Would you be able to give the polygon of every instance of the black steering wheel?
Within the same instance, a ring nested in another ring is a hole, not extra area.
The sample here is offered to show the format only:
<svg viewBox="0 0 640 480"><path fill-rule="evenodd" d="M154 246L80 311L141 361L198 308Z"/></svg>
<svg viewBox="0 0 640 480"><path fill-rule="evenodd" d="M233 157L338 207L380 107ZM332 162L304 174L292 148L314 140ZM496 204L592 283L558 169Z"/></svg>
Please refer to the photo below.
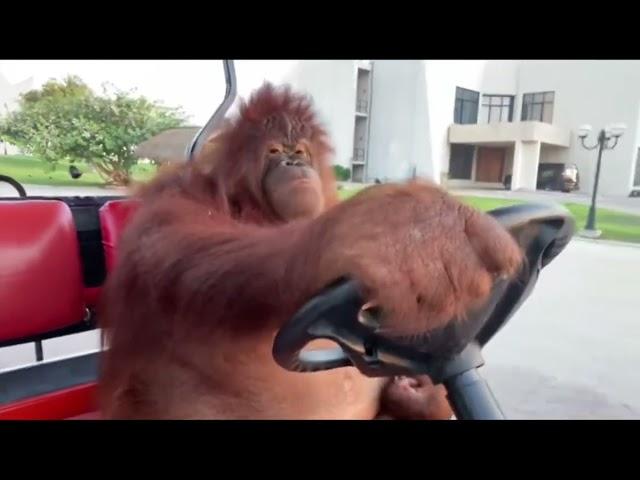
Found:
<svg viewBox="0 0 640 480"><path fill-rule="evenodd" d="M4 182L8 183L16 189L20 197L24 198L27 197L26 191L22 185L17 181L11 177L4 175L0 174L0 182Z"/></svg>
<svg viewBox="0 0 640 480"><path fill-rule="evenodd" d="M290 371L311 372L351 366L355 366L367 377L426 374L436 383L443 383L457 419L500 419L504 417L488 386L476 370L484 364L481 349L508 321L532 292L541 271L566 247L575 231L575 221L569 212L561 206L526 204L497 209L489 212L515 238L525 255L525 262L518 275L510 281L500 280L494 284L491 295L483 306L468 313L466 322L451 322L441 329L432 331L417 344L400 344L378 334L374 326L364 320L361 311L365 302L356 279L344 279L327 288L301 308L281 329L274 340L273 357L280 366ZM337 343L339 348L320 350L303 350L308 343L319 338L329 339Z"/></svg>

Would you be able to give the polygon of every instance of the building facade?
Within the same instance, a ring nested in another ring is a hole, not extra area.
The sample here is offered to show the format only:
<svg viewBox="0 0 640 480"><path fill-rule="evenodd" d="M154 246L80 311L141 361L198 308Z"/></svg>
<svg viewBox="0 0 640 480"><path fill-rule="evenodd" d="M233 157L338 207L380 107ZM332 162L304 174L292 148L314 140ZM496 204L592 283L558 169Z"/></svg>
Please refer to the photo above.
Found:
<svg viewBox="0 0 640 480"><path fill-rule="evenodd" d="M30 78L15 84L10 83L0 72L0 118L10 112L17 108L19 99L21 94L33 89L33 79ZM17 153L18 149L14 146L0 139L0 154L10 154Z"/></svg>
<svg viewBox="0 0 640 480"><path fill-rule="evenodd" d="M640 183L640 61L480 61L410 60L354 61L301 61L283 79L313 95L336 144L336 163L351 168L353 181L399 180L418 175L455 187L502 187L508 177L511 189L536 190L540 177L565 166L576 165L580 175L579 190L591 192L595 170L596 152L583 149L577 136L578 126L592 124L594 132L588 142L593 144L597 130L613 123L624 123L628 127L615 149L604 152L599 191L609 195L626 195Z"/></svg>

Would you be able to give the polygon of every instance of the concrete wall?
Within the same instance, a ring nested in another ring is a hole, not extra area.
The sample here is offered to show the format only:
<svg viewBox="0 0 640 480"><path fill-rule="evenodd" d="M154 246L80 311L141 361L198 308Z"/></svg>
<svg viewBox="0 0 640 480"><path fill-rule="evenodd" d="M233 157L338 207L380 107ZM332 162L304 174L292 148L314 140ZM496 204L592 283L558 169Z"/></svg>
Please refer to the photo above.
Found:
<svg viewBox="0 0 640 480"><path fill-rule="evenodd" d="M508 60L495 61L475 60L431 60L425 61L428 108L430 150L432 162L433 178L439 181L443 173L448 171L450 152L448 138L448 130L454 119L455 95L456 87L478 91L482 94L495 94L516 95L518 87L518 74L520 61ZM479 114L481 109L482 97L480 97Z"/></svg>
<svg viewBox="0 0 640 480"><path fill-rule="evenodd" d="M566 154L566 149L560 147L549 145L543 144L541 147L540 159L540 163L564 163L563 159Z"/></svg>
<svg viewBox="0 0 640 480"><path fill-rule="evenodd" d="M368 181L377 178L396 180L409 177L415 168L418 174L439 181L448 169L449 157L448 129L453 122L455 91L457 86L489 94L515 95L513 121L518 122L521 115L523 93L555 91L553 126L536 126L538 133L529 140L543 140L540 162L576 163L580 170L582 191L590 191L594 172L596 152L583 150L575 136L578 125L589 123L597 130L609 123L624 122L629 128L614 151L605 151L601 179L601 193L626 195L631 187L634 162L640 139L640 61L580 61L450 60L375 60L372 69L368 164L366 174ZM336 163L348 166L353 155L358 61L336 60L330 61L281 61L280 75L273 74L274 81L287 81L314 96L320 112L334 139L336 150ZM548 148L543 144L552 137L555 143L567 144L570 148ZM242 67L238 61L238 77L241 82ZM509 124L498 124L498 128L509 128Z"/></svg>
<svg viewBox="0 0 640 480"><path fill-rule="evenodd" d="M424 61L384 60L374 62L373 71L370 122L369 156L367 174L368 181L377 178L389 180L398 180L407 178L412 174L414 166L419 176L433 178L434 172L431 153L429 149L430 142L427 94Z"/></svg>
<svg viewBox="0 0 640 480"><path fill-rule="evenodd" d="M581 61L523 61L519 69L519 94L544 91L555 91L553 124L572 129L571 147L558 153L555 157L560 162L577 164L580 171L582 191L591 191L595 169L597 152L584 150L576 137L576 129L583 124L592 124L594 132L589 140L592 144L598 130L610 123L624 122L629 128L614 151L604 151L600 182L600 193L614 195L628 195L632 180L632 167L638 146L640 98L640 61ZM523 100L520 94L519 103Z"/></svg>
<svg viewBox="0 0 640 480"><path fill-rule="evenodd" d="M481 86L482 93L486 94L509 95L516 95L518 92L518 74L521 61L517 60L497 60L486 62L482 71Z"/></svg>
<svg viewBox="0 0 640 480"><path fill-rule="evenodd" d="M33 78L29 78L15 84L10 83L0 72L0 118L18 107L18 102L21 94L26 92L32 89L34 85ZM0 155L11 155L20 153L20 149L17 147L6 142L0 141Z"/></svg>
<svg viewBox="0 0 640 480"><path fill-rule="evenodd" d="M0 116L5 115L7 111L11 111L17 108L20 95L33 88L33 78L29 78L15 84L10 83L0 72Z"/></svg>
<svg viewBox="0 0 640 480"><path fill-rule="evenodd" d="M571 143L571 134L570 130L546 123L530 121L532 122L517 122L482 124L454 124L450 125L448 138L451 143L491 144L520 141L537 141L559 146L568 147Z"/></svg>
<svg viewBox="0 0 640 480"><path fill-rule="evenodd" d="M264 81L280 84L288 83L295 89L311 95L313 98L321 119L330 133L336 152L334 162L346 167L350 166L353 149L356 95L356 62L352 60L316 60L312 61L286 60L244 60L236 62L236 68L239 96L246 97ZM261 70L265 73L262 78L253 74L257 70ZM237 109L237 104L231 110L231 114Z"/></svg>
<svg viewBox="0 0 640 480"><path fill-rule="evenodd" d="M538 142L516 142L514 149L512 169L513 169L512 184L512 190L526 190L531 191L536 190L536 184L541 144Z"/></svg>
<svg viewBox="0 0 640 480"><path fill-rule="evenodd" d="M308 93L313 97L322 119L326 125L333 140L336 151L335 163L346 167L350 166L353 150L355 121L356 89L357 72L355 62L350 60L319 60L317 61L298 61L283 77L283 81L291 83L294 87Z"/></svg>
<svg viewBox="0 0 640 480"><path fill-rule="evenodd" d="M450 151L448 140L448 128L454 121L455 91L457 86L468 89L479 91L482 83L486 61L480 60L469 61L447 60L429 60L425 62L427 95L429 118L429 130L424 141L430 142L428 147L432 164L432 178L441 182L443 172L448 172Z"/></svg>

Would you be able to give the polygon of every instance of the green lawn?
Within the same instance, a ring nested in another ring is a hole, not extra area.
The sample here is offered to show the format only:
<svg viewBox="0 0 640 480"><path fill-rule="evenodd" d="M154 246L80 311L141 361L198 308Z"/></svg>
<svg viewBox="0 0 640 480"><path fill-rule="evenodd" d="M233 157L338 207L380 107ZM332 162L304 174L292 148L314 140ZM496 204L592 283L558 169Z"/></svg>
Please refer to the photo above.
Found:
<svg viewBox="0 0 640 480"><path fill-rule="evenodd" d="M102 186L104 183L96 173L90 171L86 164L75 164L83 173L82 177L76 180L72 179L68 172L69 164L64 162L58 163L54 171L46 171L47 164L39 159L30 156L16 155L12 155L4 156L0 155L0 174L8 175L23 184L63 186ZM133 169L133 178L137 180L144 180L152 176L156 168L152 165L136 165Z"/></svg>
<svg viewBox="0 0 640 480"><path fill-rule="evenodd" d="M636 243L640 243L640 216L629 214L607 209L598 208L596 214L596 227L602 231L601 239L606 239ZM476 197L464 196L459 198L464 202L480 210L485 211L504 206L526 203L522 201L493 198ZM561 203L571 212L575 219L577 229L582 229L586 223L589 207L586 205L566 202Z"/></svg>
<svg viewBox="0 0 640 480"><path fill-rule="evenodd" d="M597 228L602 231L602 239L614 240L635 243L640 243L640 216L620 212L606 209L598 208L596 218ZM486 211L501 207L518 204L525 203L524 201L482 197L464 196L460 196L460 200L482 211ZM570 211L576 220L576 226L578 230L583 228L586 222L589 206L574 203L561 203ZM345 199L350 197L357 193L358 189L344 189L340 191L340 198Z"/></svg>
<svg viewBox="0 0 640 480"><path fill-rule="evenodd" d="M86 165L82 164L77 165L84 174L79 180L73 180L68 173L68 164L62 163L57 165L56 170L47 172L46 165L43 161L29 156L11 155L0 157L0 174L8 175L24 184L63 186L102 186L103 182L98 175L90 171ZM636 243L640 243L640 216L599 208L597 212L597 226L602 232L602 238ZM482 197L462 196L462 201L480 210L485 211L504 206L524 203L521 201ZM588 206L572 203L563 203L575 217L579 229L584 226L588 211ZM151 177L155 172L155 167L151 165L136 165L133 170L133 176L135 180L143 181ZM358 192L359 188L342 188L339 193L342 199L349 198Z"/></svg>

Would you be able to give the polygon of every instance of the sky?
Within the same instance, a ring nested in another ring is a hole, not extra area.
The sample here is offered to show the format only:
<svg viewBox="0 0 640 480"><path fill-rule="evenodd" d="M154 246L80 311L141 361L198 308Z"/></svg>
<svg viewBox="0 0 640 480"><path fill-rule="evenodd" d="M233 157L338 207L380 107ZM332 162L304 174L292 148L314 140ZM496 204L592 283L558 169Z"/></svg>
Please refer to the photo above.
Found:
<svg viewBox="0 0 640 480"><path fill-rule="evenodd" d="M181 107L189 117L188 123L195 126L203 126L223 99L225 88L223 64L221 60L0 60L0 72L12 85L32 76L35 89L51 78L61 79L68 75L77 75L96 91L100 92L102 83L108 82L120 89L136 89L137 93L172 107ZM245 96L267 79L276 82L283 78L296 62L291 60L243 60L235 62L239 96Z"/></svg>

